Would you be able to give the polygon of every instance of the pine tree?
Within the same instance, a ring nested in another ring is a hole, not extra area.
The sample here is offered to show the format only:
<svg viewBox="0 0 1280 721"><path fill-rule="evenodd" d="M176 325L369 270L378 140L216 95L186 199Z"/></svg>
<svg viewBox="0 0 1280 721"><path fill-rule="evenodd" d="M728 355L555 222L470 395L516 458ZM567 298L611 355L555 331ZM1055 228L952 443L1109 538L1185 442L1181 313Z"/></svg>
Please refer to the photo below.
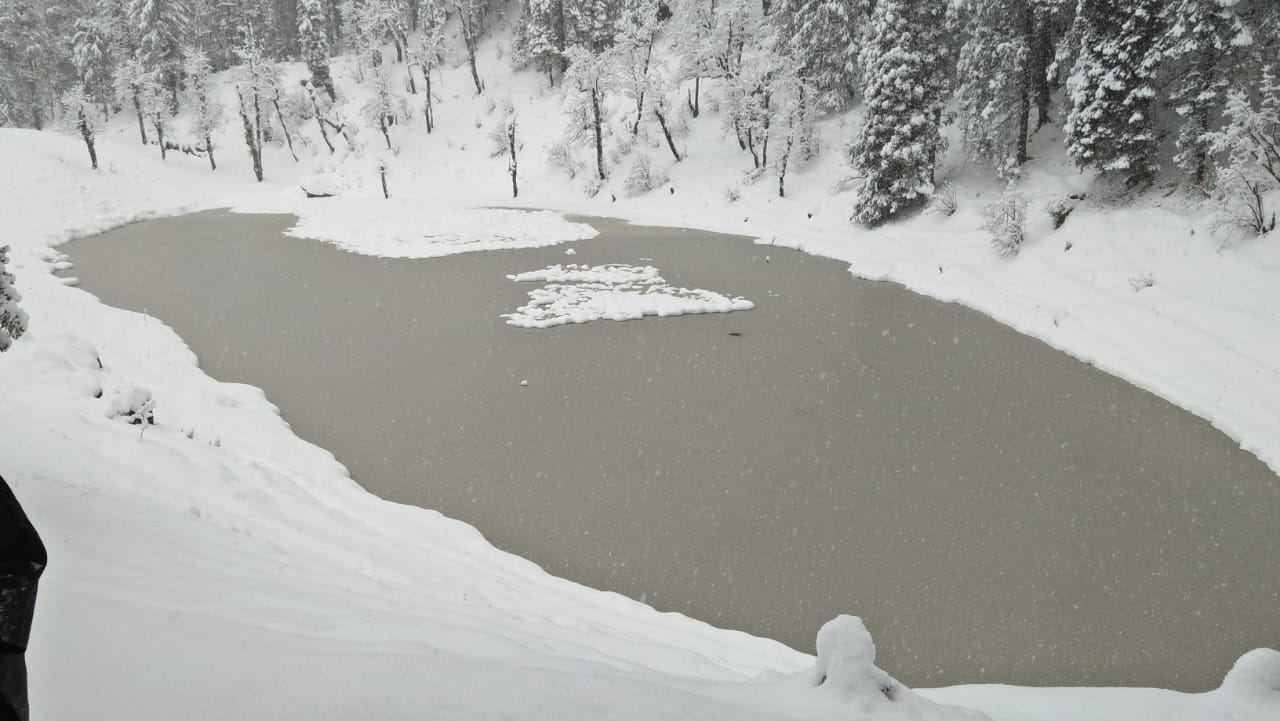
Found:
<svg viewBox="0 0 1280 721"><path fill-rule="evenodd" d="M225 123L222 105L218 100L211 83L211 65L203 51L189 48L185 53L184 66L184 73L187 79L187 91L192 116L190 130L197 142L203 143L212 171L217 169L212 137Z"/></svg>
<svg viewBox="0 0 1280 721"><path fill-rule="evenodd" d="M937 50L941 43L944 15L943 3L912 0L878 0L871 19L869 36L859 58L867 80L863 92L867 108L865 120L853 147L852 164L865 181L854 209L854 219L869 226L884 222L902 211L924 202L930 192L935 166L944 145L940 125L946 87L945 62Z"/></svg>
<svg viewBox="0 0 1280 721"><path fill-rule="evenodd" d="M130 18L138 33L138 56L145 68L156 72L158 81L176 97L181 77L181 50L186 39L188 10L183 0L132 0L129 8Z"/></svg>
<svg viewBox="0 0 1280 721"><path fill-rule="evenodd" d="M0 353L8 350L14 342L24 334L28 326L28 318L25 312L18 304L22 299L14 285L15 277L7 270L9 245L0 246Z"/></svg>
<svg viewBox="0 0 1280 721"><path fill-rule="evenodd" d="M70 134L78 135L85 144L90 158L92 170L98 170L98 165L95 140L98 127L98 113L91 107L93 102L89 97L82 86L76 86L64 93L61 98L63 130Z"/></svg>
<svg viewBox="0 0 1280 721"><path fill-rule="evenodd" d="M336 101L336 92L330 71L329 62L331 53L329 40L328 17L322 0L298 0L299 37L303 59L309 70L312 84L326 93L332 103Z"/></svg>
<svg viewBox="0 0 1280 721"><path fill-rule="evenodd" d="M957 68L957 90L958 120L967 154L972 160L992 164L1002 177L1015 177L1027 159L1027 143L1033 88L1031 52L1035 36L1035 26L1029 0L976 0L971 6L968 38L960 52Z"/></svg>
<svg viewBox="0 0 1280 721"><path fill-rule="evenodd" d="M871 9L871 0L778 0L773 3L769 17L777 31L780 51L787 53L799 64L799 74L819 92L828 105L836 107L844 106L856 96L859 83L858 55L869 20Z"/></svg>
<svg viewBox="0 0 1280 721"><path fill-rule="evenodd" d="M48 121L56 97L58 54L58 39L49 25L43 4L25 0L0 0L0 125L32 126L40 130Z"/></svg>
<svg viewBox="0 0 1280 721"><path fill-rule="evenodd" d="M562 77L567 66L564 54L566 43L564 0L522 0L523 17L516 36L517 62L524 64L530 64L540 71L547 73L550 81L554 86L557 71Z"/></svg>
<svg viewBox="0 0 1280 721"><path fill-rule="evenodd" d="M106 106L111 100L114 93L112 83L114 71L114 59L111 46L113 33L110 16L98 15L77 21L76 31L72 38L72 56L79 82L88 98L93 102Z"/></svg>
<svg viewBox="0 0 1280 721"><path fill-rule="evenodd" d="M1156 156L1159 148L1159 139L1153 113L1156 94L1155 80L1160 58L1158 43L1161 33L1161 0L1080 0L1076 19L1079 51L1067 83L1067 103L1066 140L1068 152L1079 166L1122 174L1131 187L1144 185L1152 181L1158 169Z"/></svg>
<svg viewBox="0 0 1280 721"><path fill-rule="evenodd" d="M1221 113L1230 84L1230 73L1240 61L1243 50L1252 39L1233 10L1233 0L1177 0L1170 8L1164 55L1177 69L1169 100L1179 116L1176 163L1191 174L1188 182L1192 187L1204 189L1210 180L1209 159L1213 132L1221 121Z"/></svg>

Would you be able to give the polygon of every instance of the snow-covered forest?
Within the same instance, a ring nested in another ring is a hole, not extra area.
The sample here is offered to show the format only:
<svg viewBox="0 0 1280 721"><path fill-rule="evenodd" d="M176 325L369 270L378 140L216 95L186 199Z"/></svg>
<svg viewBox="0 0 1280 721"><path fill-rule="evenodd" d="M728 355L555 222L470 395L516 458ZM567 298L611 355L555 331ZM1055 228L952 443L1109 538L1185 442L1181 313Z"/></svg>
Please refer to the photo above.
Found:
<svg viewBox="0 0 1280 721"><path fill-rule="evenodd" d="M858 279L892 281L929 298L962 304L1199 417L1229 448L1280 472L1280 0L0 0L0 468L51 548L31 652L34 718L601 718L866 719L1270 721L1280 705L1280 653L1271 629L1259 630L1217 690L1049 689L974 684L916 691L874 654L880 619L837 618L818 637L816 658L782 645L558 578L428 505L398 505L367 491L337 449L305 435L275 392L215 377L154 305L136 314L80 289L65 243L140 221L216 209L291 217L288 236L384 259L430 259L476 251L552 250L582 263L509 269L527 305L510 305L499 320L503 332L544 334L584 319L628 319L718 312L758 316L777 297L686 277L679 266L587 258L596 229L561 213L740 236L772 271L788 247L838 262ZM1229 545L1204 518L1230 486L1185 499L1198 544ZM453 308L398 307L386 302L390 326ZM521 368L508 390L527 399L545 383ZM300 282L251 274L256 258L225 286ZM121 276L163 275L161 264L119 262ZM648 306L633 308L615 287L644 285ZM1247 587L1268 589L1276 566L1263 560ZM570 295L592 291L609 300L586 313ZM1217 623L1211 607L1168 625ZM342 283L322 292L376 296L370 287ZM343 363L344 329L335 324L332 362ZM1158 618L1159 597L1125 610ZM1256 504L1259 518L1278 509L1271 494ZM1088 628L1088 607L1068 621Z"/></svg>
<svg viewBox="0 0 1280 721"><path fill-rule="evenodd" d="M135 118L141 142L203 155L216 168L215 132L228 123L238 130L261 178L263 143L293 144L298 127L313 122L331 149L359 125L381 136L390 150L394 125L420 121L431 132L440 113L432 78L444 62L466 62L476 94L486 93L485 75L512 69L533 69L562 90L571 115L562 139L546 152L570 172L586 167L601 182L613 171L607 157L628 149L643 125L656 125L674 162L682 155L673 137L713 104L724 142L736 144L758 176L768 174L785 195L788 171L827 153L849 162L849 184L859 189L851 208L853 220L874 227L933 200L947 205L946 190L935 185L948 136L962 147L965 160L1009 182L1006 196L986 209L994 241L1003 252L1017 252L1026 210L1017 181L1036 133L1059 128L1066 152L1078 167L1098 171L1113 188L1136 192L1167 181L1222 205L1221 227L1260 235L1275 226L1266 197L1280 182L1280 6L1268 0L1147 0L1119 3L1100 0L762 0L521 0L520 4L475 0L5 0L0 5L0 124L39 128L60 122L82 138L93 157L95 129L116 112ZM368 98L356 108L344 107L331 68L346 53ZM476 48L487 36L514 27L512 47L498 56L509 68L482 67ZM816 121L854 107L865 112L845 137L818 137ZM649 189L660 174L644 154L627 169L629 187ZM495 131L495 153L504 153L519 132L516 118ZM301 85L282 81L281 62L304 61L308 72ZM226 102L210 86L222 82L234 91ZM618 103L628 108L621 120L608 110ZM513 192L518 158L511 152Z"/></svg>

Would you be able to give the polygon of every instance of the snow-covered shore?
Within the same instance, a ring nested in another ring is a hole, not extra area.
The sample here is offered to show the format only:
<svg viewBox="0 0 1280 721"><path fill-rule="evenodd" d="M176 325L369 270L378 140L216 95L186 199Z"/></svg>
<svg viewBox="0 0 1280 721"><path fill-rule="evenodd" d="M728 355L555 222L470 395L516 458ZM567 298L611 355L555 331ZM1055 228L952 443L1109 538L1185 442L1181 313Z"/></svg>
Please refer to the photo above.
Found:
<svg viewBox="0 0 1280 721"><path fill-rule="evenodd" d="M266 184L253 183L230 130L220 171L176 152L164 164L121 123L101 139L102 172L90 172L77 140L27 131L0 130L0 243L8 243L32 331L0 359L0 468L45 535L51 557L31 657L36 718L97 718L460 717L767 718L954 717L926 703L887 707L877 697L815 689L800 676L813 660L772 642L727 631L549 577L530 563L491 548L476 530L429 511L382 502L359 488L330 454L296 438L260 390L208 379L179 337L157 320L105 306L54 276L56 244L140 219L215 207L300 214L298 233L373 254L416 257L517 244L549 244L590 231L545 214L534 223L477 206L518 205L733 232L847 261L856 276L897 281L930 296L967 304L1203 415L1277 470L1280 465L1280 250L1274 238L1222 245L1208 236L1203 211L1159 197L1123 209L1081 206L1059 232L1035 212L1027 246L1015 260L996 257L979 228L977 210L996 186L973 178L960 185L960 210L952 217L926 216L872 233L847 223L848 198L828 191L844 170L831 158L790 177L790 198L777 199L772 182L741 185L742 159L709 121L686 139L690 158L668 169L670 184L638 198L604 191L591 199L541 157L562 123L558 102L529 74L491 79L491 94L517 96L526 139L521 198L506 198L505 162L483 149L485 104L468 96L460 71L450 73L435 135L404 131L388 174L394 201L382 202L371 154L333 160L314 142L297 165L280 149L269 149ZM930 690L926 697L980 709L993 718L1270 719L1280 706L1276 655L1263 652L1225 689L1197 695L1137 689L1044 690L985 686ZM1088 182L1053 159L1032 165L1025 187L1034 207ZM135 385L152 391L161 423L145 431L106 417L111 399ZM344 198L304 201L297 184L317 169L346 179ZM836 119L823 128L832 144L848 131ZM351 235L367 228L376 208L379 233ZM1141 276L1154 282L1139 292L1129 281Z"/></svg>

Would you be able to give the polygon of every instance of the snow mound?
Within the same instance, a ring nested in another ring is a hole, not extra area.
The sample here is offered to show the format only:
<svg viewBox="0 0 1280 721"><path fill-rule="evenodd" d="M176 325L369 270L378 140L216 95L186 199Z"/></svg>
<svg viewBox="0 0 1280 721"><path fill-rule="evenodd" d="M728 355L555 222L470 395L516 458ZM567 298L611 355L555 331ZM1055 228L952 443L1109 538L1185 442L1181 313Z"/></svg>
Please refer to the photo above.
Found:
<svg viewBox="0 0 1280 721"><path fill-rule="evenodd" d="M849 615L841 615L823 625L816 638L817 661L814 668L817 685L829 686L856 693L879 692L889 696L894 684L887 673L875 666L875 643L860 617Z"/></svg>
<svg viewBox="0 0 1280 721"><path fill-rule="evenodd" d="M1224 677L1220 688L1251 693L1280 694L1280 650L1268 648L1259 648L1247 652L1240 657Z"/></svg>
<svg viewBox="0 0 1280 721"><path fill-rule="evenodd" d="M595 237L596 231L588 225L570 222L553 212L498 209L446 208L425 204L419 199L352 199L339 197L297 205L299 220L288 232L293 236L329 242L354 253L391 258L430 258L475 251L538 247Z"/></svg>
<svg viewBox="0 0 1280 721"><path fill-rule="evenodd" d="M530 302L504 317L510 325L527 328L545 328L573 323L583 323L602 319L618 321L639 319L649 315L662 317L714 312L723 313L754 308L754 303L741 297L731 297L708 290L670 286L655 267L612 264L593 266L571 264L550 266L544 269L506 276L516 282L542 282L548 284L529 292Z"/></svg>

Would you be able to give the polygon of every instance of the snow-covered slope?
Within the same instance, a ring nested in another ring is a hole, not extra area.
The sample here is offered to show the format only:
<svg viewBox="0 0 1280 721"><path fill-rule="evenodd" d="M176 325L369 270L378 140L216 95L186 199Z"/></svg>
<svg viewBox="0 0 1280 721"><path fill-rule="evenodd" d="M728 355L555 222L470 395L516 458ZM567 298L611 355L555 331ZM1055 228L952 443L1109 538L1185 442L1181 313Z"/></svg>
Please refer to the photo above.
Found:
<svg viewBox="0 0 1280 721"><path fill-rule="evenodd" d="M905 693L890 702L877 690L816 685L809 658L769 641L725 631L549 577L531 564L491 548L477 531L433 512L384 502L360 490L331 455L296 438L260 390L208 379L181 340L156 319L107 307L55 277L56 243L141 218L220 206L302 214L301 232L375 254L426 256L469 249L480 230L495 243L552 243L580 230L545 215L529 226L518 216L465 209L511 203L504 159L488 157L484 132L498 112L469 94L463 69L446 72L436 134L406 125L392 131L400 153L386 159L393 202L381 202L375 144L335 159L315 139L296 164L282 148L268 149L266 184L256 184L229 128L216 174L199 158L141 148L126 117L100 139L101 172L90 172L77 140L26 131L0 130L0 242L9 244L32 331L0 358L0 468L46 537L51 557L30 658L37 719L546 717L551 718L964 718ZM720 138L715 116L695 121L669 186L632 198L617 187L587 199L579 184L544 162L562 123L558 99L532 74L502 74L489 47L489 94L512 99L523 128L522 205L740 232L850 261L855 275L898 280L928 294L968 304L1143 385L1210 419L1280 468L1280 252L1271 238L1221 248L1204 233L1201 213L1154 199L1124 210L1081 207L1059 232L1038 216L1025 251L1013 261L996 257L977 228L977 208L994 188L972 177L960 183L961 211L949 218L927 216L870 234L847 224L849 197L828 191L844 171L833 153L789 179L790 198L778 199L769 178L744 186L744 157ZM1147 690L1042 690L971 686L927 692L928 697L981 709L994 718L1271 719L1280 705L1276 652L1260 651L1225 689L1198 696ZM146 430L106 416L112 399L138 385L151 390L163 422ZM1039 203L1088 182L1048 159L1032 167L1026 190ZM317 172L339 179L347 198L304 201L297 184ZM835 119L822 129L829 146L849 135L848 119ZM1135 292L1128 279L1148 273L1155 285ZM378 234L353 236L377 212ZM661 148L648 147L656 166L669 163Z"/></svg>

